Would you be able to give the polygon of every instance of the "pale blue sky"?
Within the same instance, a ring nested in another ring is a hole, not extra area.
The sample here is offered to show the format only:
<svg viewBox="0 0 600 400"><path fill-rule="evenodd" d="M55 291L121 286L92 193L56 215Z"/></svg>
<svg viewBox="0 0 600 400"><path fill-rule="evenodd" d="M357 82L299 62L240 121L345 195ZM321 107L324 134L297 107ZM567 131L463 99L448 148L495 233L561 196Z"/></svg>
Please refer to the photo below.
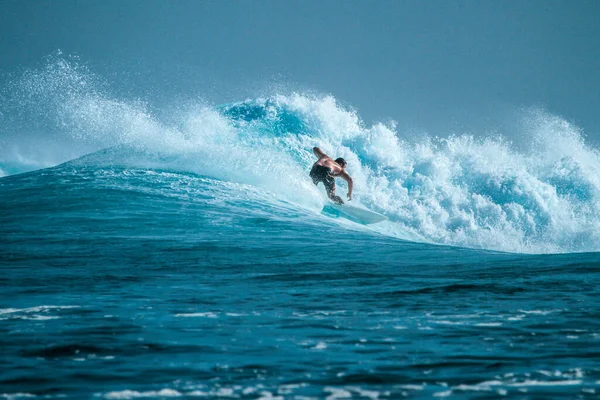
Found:
<svg viewBox="0 0 600 400"><path fill-rule="evenodd" d="M287 1L122 1L4 1L0 3L0 68L2 79L23 69L42 66L44 57L60 49L66 54L75 55L117 90L159 102L175 97L199 96L217 103L240 100L246 97L273 92L275 84L288 89L311 90L332 94L343 103L356 107L365 121L395 119L401 124L434 130L445 125L457 129L493 125L508 112L523 107L542 106L582 127L591 138L600 135L600 0L467 1L315 1L309 0Z"/></svg>

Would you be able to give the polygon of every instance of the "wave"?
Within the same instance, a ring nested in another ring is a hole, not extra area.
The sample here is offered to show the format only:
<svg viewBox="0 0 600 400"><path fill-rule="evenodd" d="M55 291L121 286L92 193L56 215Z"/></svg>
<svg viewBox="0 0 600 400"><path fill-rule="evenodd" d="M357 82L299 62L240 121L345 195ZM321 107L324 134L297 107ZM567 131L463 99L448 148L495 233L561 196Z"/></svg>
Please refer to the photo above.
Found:
<svg viewBox="0 0 600 400"><path fill-rule="evenodd" d="M397 130L393 122L367 125L353 109L343 106L333 96L297 93L279 94L217 106L198 101L181 102L167 110L156 110L141 100L124 100L111 96L107 85L75 61L55 55L43 69L28 71L5 87L2 95L0 176L53 165L86 154L79 162L94 164L124 164L186 172L255 187L302 207L320 210L325 201L323 192L312 185L307 173L315 159L310 150L317 145L333 157L344 157L355 183L355 202L387 216L390 221L371 228L385 235L440 244L528 253L600 251L600 152L585 143L581 130L561 118L540 110L529 110L520 122L522 130L518 145L503 136L464 134L441 137L417 137ZM98 151L105 148L119 149L115 151ZM342 181L338 190L346 191Z"/></svg>

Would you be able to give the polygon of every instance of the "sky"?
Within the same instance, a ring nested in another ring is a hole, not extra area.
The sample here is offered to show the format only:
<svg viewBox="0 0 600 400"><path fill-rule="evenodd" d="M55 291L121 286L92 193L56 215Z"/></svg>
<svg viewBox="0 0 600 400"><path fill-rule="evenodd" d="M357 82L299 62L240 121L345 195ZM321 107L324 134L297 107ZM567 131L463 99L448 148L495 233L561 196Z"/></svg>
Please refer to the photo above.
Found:
<svg viewBox="0 0 600 400"><path fill-rule="evenodd" d="M343 104L356 109L365 122L396 120L401 125L434 131L447 128L459 130L492 128L513 112L531 107L541 107L581 127L589 138L600 138L600 1L514 0L433 0L429 1L277 0L204 1L108 0L20 1L6 0L0 2L0 79L4 82L22 70L42 67L46 58L58 50L75 57L120 91L159 102L178 97L200 97L216 104L293 90L331 94Z"/></svg>

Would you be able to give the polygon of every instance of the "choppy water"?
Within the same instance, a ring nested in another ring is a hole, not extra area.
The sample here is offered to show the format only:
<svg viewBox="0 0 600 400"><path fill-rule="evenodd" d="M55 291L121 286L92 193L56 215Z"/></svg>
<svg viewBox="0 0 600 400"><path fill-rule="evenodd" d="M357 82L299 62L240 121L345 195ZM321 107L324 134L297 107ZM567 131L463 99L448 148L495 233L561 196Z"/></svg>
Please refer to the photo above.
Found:
<svg viewBox="0 0 600 400"><path fill-rule="evenodd" d="M9 87L3 105L0 194L0 397L134 398L201 397L285 399L334 398L596 398L600 392L599 208L599 152L585 143L578 130L559 118L539 112L528 119L526 145L516 145L500 137L479 138L467 135L411 141L391 125L366 126L353 111L341 107L332 97L276 96L215 107L191 104L161 118L142 103L121 101L107 95L77 66L60 60L39 71L30 71ZM356 185L355 203L387 215L389 221L367 227L320 213L326 198L308 179L314 145L347 160Z"/></svg>

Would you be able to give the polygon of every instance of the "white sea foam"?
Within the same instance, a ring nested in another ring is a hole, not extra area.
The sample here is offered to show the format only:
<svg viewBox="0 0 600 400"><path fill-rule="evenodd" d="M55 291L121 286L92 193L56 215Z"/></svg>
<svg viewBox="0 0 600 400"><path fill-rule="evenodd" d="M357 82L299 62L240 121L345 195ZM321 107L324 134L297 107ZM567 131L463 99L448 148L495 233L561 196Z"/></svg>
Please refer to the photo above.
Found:
<svg viewBox="0 0 600 400"><path fill-rule="evenodd" d="M341 388L329 387L325 387L323 391L330 394L325 398L328 400L335 400L339 399L352 398L352 393L349 391Z"/></svg>
<svg viewBox="0 0 600 400"><path fill-rule="evenodd" d="M14 308L0 309L0 320L12 319L31 320L42 321L60 319L61 317L57 315L48 315L50 312L64 309L79 308L79 306L59 306L46 305L37 307L21 308L23 309Z"/></svg>
<svg viewBox="0 0 600 400"><path fill-rule="evenodd" d="M197 313L179 313L174 315L177 317L196 317L213 318L217 318L218 316L216 313L212 312L201 312Z"/></svg>
<svg viewBox="0 0 600 400"><path fill-rule="evenodd" d="M0 309L0 314L26 313L46 312L54 310L78 308L81 306L64 306L42 305L44 306L39 306L20 309L14 308Z"/></svg>
<svg viewBox="0 0 600 400"><path fill-rule="evenodd" d="M562 310L518 310L520 313L536 315L546 315Z"/></svg>
<svg viewBox="0 0 600 400"><path fill-rule="evenodd" d="M312 349L317 350L323 350L327 348L328 347L326 343L321 341L317 343Z"/></svg>
<svg viewBox="0 0 600 400"><path fill-rule="evenodd" d="M294 390L305 387L308 385L305 383L299 383L297 384L288 384L280 385L276 391L280 394L292 394Z"/></svg>
<svg viewBox="0 0 600 400"><path fill-rule="evenodd" d="M467 324L465 322L461 322L445 320L440 320L438 321L431 321L434 323L444 325L463 325Z"/></svg>
<svg viewBox="0 0 600 400"><path fill-rule="evenodd" d="M432 396L439 397L448 397L459 392L494 392L502 396L506 396L509 392L510 388L522 393L527 393L531 388L540 387L575 386L584 385L584 381L579 379L544 380L531 378L532 373L525 373L523 377L516 377L513 373L505 374L505 378L511 378L506 380L500 378L473 384L461 384L450 386L443 382L436 382L442 387L446 387L449 389L441 391L434 392ZM564 375L565 377L572 376L577 374L574 370L570 370L559 375L549 371L536 371L540 374L550 378ZM410 388L410 386L402 385L398 388Z"/></svg>
<svg viewBox="0 0 600 400"><path fill-rule="evenodd" d="M581 380L571 380L549 381L527 380L521 382L516 382L507 384L507 386L518 387L543 386L565 386L580 385L584 382Z"/></svg>
<svg viewBox="0 0 600 400"><path fill-rule="evenodd" d="M403 384L405 385L398 385L399 388L410 390L419 390L419 391L424 389L425 385Z"/></svg>
<svg viewBox="0 0 600 400"><path fill-rule="evenodd" d="M155 397L181 397L182 393L178 391L173 389L168 389L167 388L157 391L146 391L142 392L131 390L115 391L106 393L103 397L107 399L127 399Z"/></svg>
<svg viewBox="0 0 600 400"><path fill-rule="evenodd" d="M260 397L256 400L284 400L284 397L282 396L274 396L271 392L267 391L262 391L258 394L260 394Z"/></svg>
<svg viewBox="0 0 600 400"><path fill-rule="evenodd" d="M373 390L367 390L359 387L355 387L354 386L350 387L347 387L347 389L355 393L362 398L368 398L374 400L379 398L381 394L380 392Z"/></svg>
<svg viewBox="0 0 600 400"><path fill-rule="evenodd" d="M514 144L501 135L439 132L422 140L397 129L394 123L366 125L357 113L342 106L333 97L295 94L248 101L217 108L203 103L174 105L169 115L159 117L148 103L118 99L111 95L99 79L75 61L55 55L43 69L29 71L10 85L5 107L6 134L32 120L54 136L18 140L0 153L0 164L28 164L32 160L42 167L115 144L131 151L117 162L189 171L221 180L253 186L272 193L275 197L319 212L325 199L306 175L315 159L310 150L316 145L332 156L346 158L355 184L355 203L385 214L390 220L371 228L386 235L443 244L530 253L600 251L600 152L585 142L582 131L563 119L540 110L527 111L514 125L519 127L520 141ZM61 142L60 151L41 144ZM50 155L36 154L38 148L49 148ZM344 192L346 183L340 182L340 192Z"/></svg>

